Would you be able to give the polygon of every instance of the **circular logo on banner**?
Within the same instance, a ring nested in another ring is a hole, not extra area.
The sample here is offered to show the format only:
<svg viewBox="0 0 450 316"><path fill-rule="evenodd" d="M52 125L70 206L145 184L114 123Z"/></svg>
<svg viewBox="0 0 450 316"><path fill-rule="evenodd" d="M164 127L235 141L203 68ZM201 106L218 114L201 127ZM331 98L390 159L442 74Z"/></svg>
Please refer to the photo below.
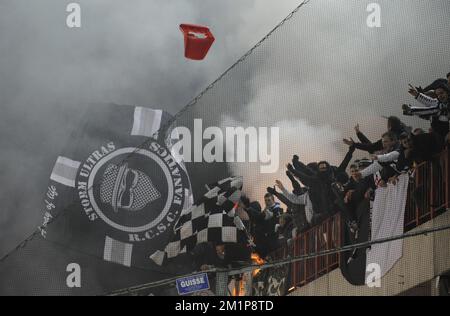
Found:
<svg viewBox="0 0 450 316"><path fill-rule="evenodd" d="M139 242L152 239L162 234L174 225L176 220L180 215L190 189L189 179L184 169L176 160L165 146L156 141L152 141L143 148L129 147L117 148L113 142L109 142L90 155L80 167L76 186L84 212L90 221L96 222L100 221L109 227L117 239L126 242Z"/></svg>

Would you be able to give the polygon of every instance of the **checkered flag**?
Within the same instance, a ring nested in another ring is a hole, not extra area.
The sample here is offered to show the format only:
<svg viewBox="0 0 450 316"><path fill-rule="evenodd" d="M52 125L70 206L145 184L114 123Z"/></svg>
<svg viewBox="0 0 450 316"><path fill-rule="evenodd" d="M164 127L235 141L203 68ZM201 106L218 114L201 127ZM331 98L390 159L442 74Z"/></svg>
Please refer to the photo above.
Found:
<svg viewBox="0 0 450 316"><path fill-rule="evenodd" d="M174 236L163 251L158 250L149 257L158 265L162 265L165 258L169 259L190 251L198 244L205 242L214 242L235 243L242 238L240 234L245 233L245 228L240 218L234 213L241 196L242 182L242 177L231 177L222 180L209 186L211 189L198 201L190 208L182 213L177 223L174 228Z"/></svg>

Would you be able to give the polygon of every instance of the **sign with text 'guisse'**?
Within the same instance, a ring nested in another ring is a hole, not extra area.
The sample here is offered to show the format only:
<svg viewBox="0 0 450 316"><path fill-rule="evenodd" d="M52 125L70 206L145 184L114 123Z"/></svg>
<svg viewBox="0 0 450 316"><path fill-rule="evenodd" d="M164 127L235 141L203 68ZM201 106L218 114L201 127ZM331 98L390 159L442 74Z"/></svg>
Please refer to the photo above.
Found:
<svg viewBox="0 0 450 316"><path fill-rule="evenodd" d="M206 273L201 273L203 274L199 274L187 277L177 279L176 284L178 292L179 295L183 295L209 289L209 282L208 277Z"/></svg>

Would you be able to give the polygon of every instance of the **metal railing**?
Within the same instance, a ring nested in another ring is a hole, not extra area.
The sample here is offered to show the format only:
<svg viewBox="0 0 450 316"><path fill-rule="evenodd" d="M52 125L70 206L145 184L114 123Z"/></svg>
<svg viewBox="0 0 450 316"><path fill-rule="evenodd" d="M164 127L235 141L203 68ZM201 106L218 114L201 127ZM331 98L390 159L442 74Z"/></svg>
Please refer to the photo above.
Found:
<svg viewBox="0 0 450 316"><path fill-rule="evenodd" d="M341 219L340 212L326 219L321 223L307 230L295 238L292 243L289 250L283 249L276 251L271 257L277 260L287 257L286 254L292 257L296 257L313 253L318 253L334 249L341 246ZM332 253L303 260L292 263L291 268L291 273L289 287L297 287L302 286L335 269L339 266L339 253Z"/></svg>
<svg viewBox="0 0 450 316"><path fill-rule="evenodd" d="M449 204L450 190L450 171L449 167L450 153L448 149L431 162L426 162L421 164L416 167L414 182L411 181L408 194L408 198L405 213L405 232L412 229L435 217L445 211Z"/></svg>

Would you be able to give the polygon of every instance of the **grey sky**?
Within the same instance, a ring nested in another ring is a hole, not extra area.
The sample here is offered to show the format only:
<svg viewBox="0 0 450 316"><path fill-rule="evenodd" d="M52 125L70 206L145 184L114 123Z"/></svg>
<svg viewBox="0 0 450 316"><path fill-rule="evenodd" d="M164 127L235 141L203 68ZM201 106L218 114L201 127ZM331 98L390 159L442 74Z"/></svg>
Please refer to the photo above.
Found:
<svg viewBox="0 0 450 316"><path fill-rule="evenodd" d="M1 0L0 5L0 143L2 150L0 158L3 167L0 172L0 255L17 244L40 223L42 215L37 206L41 201L54 160L67 138L75 118L82 114L83 106L90 102L109 102L162 108L174 113L185 104L252 46L297 5L300 1L243 0L217 0L149 1L89 0L77 1L82 7L82 29L70 29L65 26L65 7L70 1L44 0ZM354 123L358 122L373 140L383 131L385 122L380 115L401 115L400 104L413 101L406 92L408 82L424 85L450 71L448 44L450 40L450 4L447 0L427 1L379 1L382 11L382 27L371 29L366 26L366 6L370 1L338 1L313 0L266 42L243 64L229 74L186 118L194 116L208 107L215 117L206 118L210 123L225 124L232 122L260 126L280 125L282 136L282 161L297 152L307 160L326 158L335 163L339 162L345 150L339 139L351 135ZM178 27L181 22L209 25L217 39L204 62L184 60L182 37ZM250 183L258 183L248 191L255 197L279 175L264 177L247 174ZM422 122L406 118L408 124L428 126Z"/></svg>

